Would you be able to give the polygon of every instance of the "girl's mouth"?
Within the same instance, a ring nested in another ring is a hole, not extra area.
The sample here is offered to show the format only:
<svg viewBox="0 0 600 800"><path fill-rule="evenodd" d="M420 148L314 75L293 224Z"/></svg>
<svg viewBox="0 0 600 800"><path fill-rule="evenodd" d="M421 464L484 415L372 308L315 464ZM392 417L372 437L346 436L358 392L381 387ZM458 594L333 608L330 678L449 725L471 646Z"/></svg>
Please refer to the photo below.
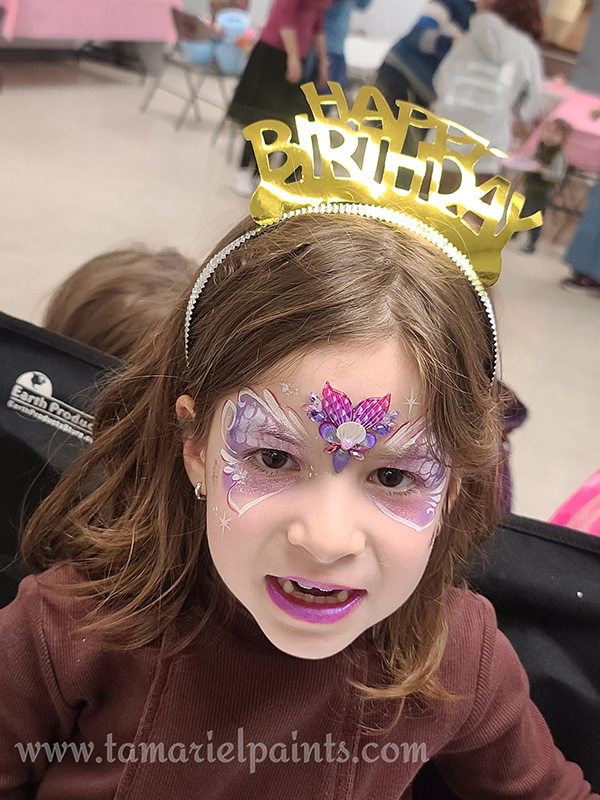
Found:
<svg viewBox="0 0 600 800"><path fill-rule="evenodd" d="M277 577L269 575L266 578L266 589L272 601L283 611L293 617L302 621L314 623L333 623L346 616L360 603L367 592L363 590L340 587L333 587L288 577Z"/></svg>

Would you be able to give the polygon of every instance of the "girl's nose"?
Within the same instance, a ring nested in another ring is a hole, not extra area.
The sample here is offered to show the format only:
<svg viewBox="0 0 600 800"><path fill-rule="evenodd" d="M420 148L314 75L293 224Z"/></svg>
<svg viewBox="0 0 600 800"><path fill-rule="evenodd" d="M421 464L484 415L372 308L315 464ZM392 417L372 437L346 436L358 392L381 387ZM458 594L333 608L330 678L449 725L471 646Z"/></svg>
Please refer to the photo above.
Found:
<svg viewBox="0 0 600 800"><path fill-rule="evenodd" d="M365 548L365 535L355 520L357 516L345 505L337 504L330 498L328 502L307 508L288 523L287 536L289 542L306 550L320 563L329 564L350 555L359 555Z"/></svg>

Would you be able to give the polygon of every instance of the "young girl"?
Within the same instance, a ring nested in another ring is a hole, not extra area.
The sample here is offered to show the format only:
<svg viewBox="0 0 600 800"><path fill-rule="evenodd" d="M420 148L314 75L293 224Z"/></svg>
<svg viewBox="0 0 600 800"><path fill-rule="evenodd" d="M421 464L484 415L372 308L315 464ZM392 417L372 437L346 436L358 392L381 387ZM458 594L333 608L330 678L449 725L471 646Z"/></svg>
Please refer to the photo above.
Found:
<svg viewBox="0 0 600 800"><path fill-rule="evenodd" d="M275 118L293 125L294 115L308 111L300 87L304 66L304 62L311 48L315 49L318 65L318 83L323 86L328 80L328 61L324 28L324 15L332 0L273 0L269 15L258 41L251 53L228 110L228 117L239 124L244 126L265 118ZM250 197L259 182L251 145L246 143L232 187L236 193Z"/></svg>
<svg viewBox="0 0 600 800"><path fill-rule="evenodd" d="M534 164L525 174L524 189L525 198L524 213L531 214L540 211L544 212L549 204L553 189L564 178L566 171L566 163L564 155L564 149L572 129L571 124L560 118L555 118L546 125L533 158ZM528 232L528 242L521 248L521 252L530 254L534 253L541 233L541 226Z"/></svg>
<svg viewBox="0 0 600 800"><path fill-rule="evenodd" d="M139 361L108 387L97 411L94 443L82 461L41 507L24 536L23 553L37 575L23 581L18 599L0 614L4 693L0 711L0 798L103 799L223 798L411 798L414 778L425 760L432 758L461 797L572 800L594 797L577 766L564 760L528 695L527 678L511 646L497 629L492 605L460 586L459 568L493 527L496 510L500 428L495 377L495 334L490 307L469 260L429 225L382 204L315 204L313 196L264 226L247 220L228 235ZM258 158L267 191L281 200L285 166L267 175L264 151ZM382 95L373 94L384 128L358 125L366 136L388 135ZM405 195L404 207L436 219L433 196L427 204ZM312 188L307 168L302 183L286 185L288 199ZM349 116L341 105L331 125L341 131ZM311 130L324 148L322 119Z"/></svg>

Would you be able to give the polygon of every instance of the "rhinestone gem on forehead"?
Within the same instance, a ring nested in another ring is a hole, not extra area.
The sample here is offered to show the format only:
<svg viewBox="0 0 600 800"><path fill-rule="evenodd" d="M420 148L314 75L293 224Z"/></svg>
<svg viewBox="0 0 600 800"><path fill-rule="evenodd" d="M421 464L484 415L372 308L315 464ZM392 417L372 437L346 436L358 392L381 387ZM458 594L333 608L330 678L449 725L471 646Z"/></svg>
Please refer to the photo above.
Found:
<svg viewBox="0 0 600 800"><path fill-rule="evenodd" d="M391 397L389 393L383 397L368 398L354 407L348 395L334 389L327 381L320 396L312 392L309 397L309 403L302 405L309 419L319 424L319 434L327 443L323 451L332 454L334 470L339 473L344 469L352 457L357 460L364 460L364 451L372 448L377 443L377 435L387 436L394 430L398 411L389 411Z"/></svg>

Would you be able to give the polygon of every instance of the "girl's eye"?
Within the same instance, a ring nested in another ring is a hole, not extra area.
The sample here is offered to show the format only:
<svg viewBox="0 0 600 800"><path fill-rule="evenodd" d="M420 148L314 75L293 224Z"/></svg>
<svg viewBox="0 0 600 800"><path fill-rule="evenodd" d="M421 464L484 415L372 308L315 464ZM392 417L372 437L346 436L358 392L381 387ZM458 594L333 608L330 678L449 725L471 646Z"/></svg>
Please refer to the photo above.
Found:
<svg viewBox="0 0 600 800"><path fill-rule="evenodd" d="M413 474L403 470L387 467L376 470L370 474L369 479L371 482L376 483L386 488L393 489L409 489L415 482L415 478Z"/></svg>
<svg viewBox="0 0 600 800"><path fill-rule="evenodd" d="M296 465L292 456L284 451L268 449L262 449L257 451L253 454L253 458L262 466L267 469L277 471L295 469Z"/></svg>

